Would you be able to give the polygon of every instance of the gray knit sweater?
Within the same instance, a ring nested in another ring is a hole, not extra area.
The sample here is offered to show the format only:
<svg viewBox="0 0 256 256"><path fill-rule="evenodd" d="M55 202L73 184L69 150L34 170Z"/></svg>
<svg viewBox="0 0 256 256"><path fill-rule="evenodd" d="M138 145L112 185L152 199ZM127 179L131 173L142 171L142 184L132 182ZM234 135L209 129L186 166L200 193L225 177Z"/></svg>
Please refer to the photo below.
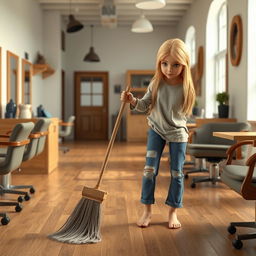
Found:
<svg viewBox="0 0 256 256"><path fill-rule="evenodd" d="M147 117L149 126L165 140L169 142L187 142L188 138L188 130L186 126L186 116L180 112L183 98L183 85L169 85L162 81L159 88L156 103L150 114ZM131 110L136 110L140 112L144 112L148 111L152 100L152 88L153 84L151 82L145 94L142 99L137 99L137 102L134 108L131 104Z"/></svg>

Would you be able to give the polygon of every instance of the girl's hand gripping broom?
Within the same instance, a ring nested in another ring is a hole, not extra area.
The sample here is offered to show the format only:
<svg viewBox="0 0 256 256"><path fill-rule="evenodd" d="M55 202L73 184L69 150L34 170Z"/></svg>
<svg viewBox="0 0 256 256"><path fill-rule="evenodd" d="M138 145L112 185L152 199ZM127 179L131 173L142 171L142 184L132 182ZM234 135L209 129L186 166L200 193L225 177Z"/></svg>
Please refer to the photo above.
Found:
<svg viewBox="0 0 256 256"><path fill-rule="evenodd" d="M101 205L102 201L106 198L107 193L99 189L101 182L108 160L120 123L120 122L126 103L122 102L108 146L106 152L104 161L102 165L100 173L96 186L92 188L84 186L82 193L82 197L74 210L64 225L55 233L49 235L49 238L62 242L79 244L86 243L96 243L101 241L100 226ZM130 86L127 86L126 91L130 90Z"/></svg>

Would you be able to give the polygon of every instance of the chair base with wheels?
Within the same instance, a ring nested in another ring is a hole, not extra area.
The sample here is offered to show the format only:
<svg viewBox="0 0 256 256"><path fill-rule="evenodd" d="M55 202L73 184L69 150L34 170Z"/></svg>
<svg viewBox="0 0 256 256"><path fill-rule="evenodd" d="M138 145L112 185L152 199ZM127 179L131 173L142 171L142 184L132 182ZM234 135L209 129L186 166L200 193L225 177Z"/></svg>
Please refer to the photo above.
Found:
<svg viewBox="0 0 256 256"><path fill-rule="evenodd" d="M198 173L205 172L209 172L209 171L206 167L206 163L205 158L196 158L195 162L199 162L198 166L197 164L198 167L191 170L186 171L185 176L184 175L185 179L187 179L189 178L189 174Z"/></svg>
<svg viewBox="0 0 256 256"><path fill-rule="evenodd" d="M6 225L10 222L10 218L9 217L6 213L0 213L0 217L2 218L1 221L2 225Z"/></svg>
<svg viewBox="0 0 256 256"><path fill-rule="evenodd" d="M256 233L252 233L250 234L238 234L236 235L236 239L232 241L233 246L237 249L241 249L243 245L244 244L240 241L243 240L256 239ZM227 231L231 234L235 234L236 232L236 227L240 227L255 228L256 230L256 223L255 221L253 222L231 222L229 228L228 226Z"/></svg>
<svg viewBox="0 0 256 256"><path fill-rule="evenodd" d="M21 204L17 202L2 202L1 200L0 205L1 206L15 206L15 210L16 212L20 212L22 209L23 208Z"/></svg>
<svg viewBox="0 0 256 256"><path fill-rule="evenodd" d="M223 159L217 158L207 158L207 161L210 162L209 171L209 176L205 177L197 177L193 178L191 185L191 188L195 188L196 187L196 183L209 182L211 182L214 186L217 182L221 181L219 171L219 164L217 163Z"/></svg>
<svg viewBox="0 0 256 256"><path fill-rule="evenodd" d="M19 195L18 199L18 202L23 202L25 199L26 201L30 200L30 195L28 192L24 191L15 190L20 188L22 188L20 189L27 188L33 188L34 190L33 186L30 185L26 186L18 186L10 185L11 181L11 173L8 173L8 174L0 176L0 194L15 194Z"/></svg>

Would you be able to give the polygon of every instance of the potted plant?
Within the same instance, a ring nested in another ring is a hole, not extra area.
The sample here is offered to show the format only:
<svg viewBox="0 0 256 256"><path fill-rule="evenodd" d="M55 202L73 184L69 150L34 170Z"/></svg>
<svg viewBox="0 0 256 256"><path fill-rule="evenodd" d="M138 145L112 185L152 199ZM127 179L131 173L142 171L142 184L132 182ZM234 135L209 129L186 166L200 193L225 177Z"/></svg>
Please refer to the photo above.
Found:
<svg viewBox="0 0 256 256"><path fill-rule="evenodd" d="M200 114L200 112L199 114L200 110L198 106L198 102L196 99L192 110L192 115L195 116L199 116Z"/></svg>
<svg viewBox="0 0 256 256"><path fill-rule="evenodd" d="M216 101L219 103L218 108L218 112L219 118L228 118L229 114L229 107L228 103L229 99L229 94L226 92L221 92L216 95Z"/></svg>

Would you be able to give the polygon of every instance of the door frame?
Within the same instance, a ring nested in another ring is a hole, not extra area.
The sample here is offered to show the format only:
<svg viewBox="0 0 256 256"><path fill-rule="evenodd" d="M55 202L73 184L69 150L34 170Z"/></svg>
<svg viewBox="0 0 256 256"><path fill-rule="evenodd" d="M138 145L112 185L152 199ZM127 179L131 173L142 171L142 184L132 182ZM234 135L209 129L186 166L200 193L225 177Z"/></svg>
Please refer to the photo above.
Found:
<svg viewBox="0 0 256 256"><path fill-rule="evenodd" d="M81 75L96 76L102 75L106 76L106 95L104 95L104 99L106 99L106 124L105 139L108 140L109 121L109 80L109 72L105 71L75 71L74 74L74 115L77 116L77 106L76 102L77 88L77 80ZM76 128L74 131L74 137L77 141L78 137L77 139ZM75 125L77 125L78 120L76 117L75 121Z"/></svg>
<svg viewBox="0 0 256 256"><path fill-rule="evenodd" d="M62 68L61 73L61 106L62 106L61 110L62 108L61 113L61 117L64 122L65 118L65 93L66 95L65 86L65 72Z"/></svg>

